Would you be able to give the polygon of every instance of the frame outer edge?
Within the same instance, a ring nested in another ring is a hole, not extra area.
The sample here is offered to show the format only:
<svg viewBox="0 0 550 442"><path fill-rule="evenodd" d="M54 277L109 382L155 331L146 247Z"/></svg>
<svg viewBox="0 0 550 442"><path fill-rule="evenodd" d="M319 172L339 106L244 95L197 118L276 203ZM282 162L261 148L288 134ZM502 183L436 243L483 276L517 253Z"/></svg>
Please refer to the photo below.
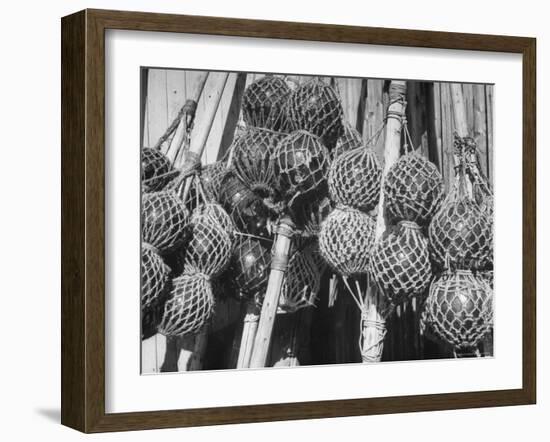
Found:
<svg viewBox="0 0 550 442"><path fill-rule="evenodd" d="M61 258L61 319L62 323L61 340L62 359L61 364L61 424L83 431L86 419L85 413L86 393L84 374L86 350L84 341L85 335L84 307L85 290L84 286L85 278L84 221L85 207L84 188L85 110L85 73L86 69L84 59L85 29L85 13L81 11L77 13L63 18L61 22L61 75L61 100L62 104L61 133L61 231L62 237Z"/></svg>
<svg viewBox="0 0 550 442"><path fill-rule="evenodd" d="M536 40L531 38L403 30L218 18L101 10L85 10L62 19L62 321L62 424L85 432L120 431L144 429L301 419L528 404L536 402L536 326L535 322L536 276L534 249L536 245L536 189L535 74ZM105 273L104 269L105 221L105 102L105 33L106 28L151 31L183 32L306 40L332 41L457 49L475 49L523 54L523 115L524 254L523 275L523 389L510 390L329 401L111 414L105 414ZM219 28L211 27L218 22Z"/></svg>
<svg viewBox="0 0 550 442"><path fill-rule="evenodd" d="M105 98L105 25L93 11L85 10L86 20L85 60L86 64L85 81L86 112L85 175L85 247L86 253L85 267L86 271L85 292L85 321L86 325L85 336L86 343L85 366L86 399L85 408L86 418L84 432L96 432L105 417L106 384L105 379L105 297L106 293L105 276Z"/></svg>
<svg viewBox="0 0 550 442"><path fill-rule="evenodd" d="M524 228L523 251L523 388L527 403L536 404L536 375L537 371L536 344L536 287L537 261L536 250L537 246L536 237L536 197L537 193L536 184L536 53L536 38L529 38L526 42L523 54L523 190L523 222Z"/></svg>

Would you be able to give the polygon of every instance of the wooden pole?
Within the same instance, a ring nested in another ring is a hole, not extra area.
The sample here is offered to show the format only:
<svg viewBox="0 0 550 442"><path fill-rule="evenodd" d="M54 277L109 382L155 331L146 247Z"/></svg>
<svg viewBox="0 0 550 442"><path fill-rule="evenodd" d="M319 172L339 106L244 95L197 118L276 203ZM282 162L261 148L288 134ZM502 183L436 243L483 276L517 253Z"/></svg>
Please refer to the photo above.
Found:
<svg viewBox="0 0 550 442"><path fill-rule="evenodd" d="M186 105L196 106L194 111L193 109L192 120L194 117L194 113L203 91L208 77L208 72L203 72L198 75L192 88L191 96L187 97L184 106L181 108L171 126L177 125L174 136L167 151L168 158L173 162L175 167L180 167L181 156L180 154L189 127L187 126L193 122L188 120L188 113L190 110ZM168 133L171 129L171 128L168 129Z"/></svg>
<svg viewBox="0 0 550 442"><path fill-rule="evenodd" d="M228 79L229 73L224 72L220 73L210 73L207 82L204 87L205 93L209 94L205 97L206 109L205 113L195 122L188 152L185 153L184 168L186 160L192 163L200 160L216 115L223 92ZM187 198L191 184L191 179L186 179L184 185L184 190L182 196L184 202Z"/></svg>
<svg viewBox="0 0 550 442"><path fill-rule="evenodd" d="M390 102L388 109L384 149L384 165L382 181L382 188L383 188L386 175L394 163L398 161L401 151L402 116L405 109L404 101L406 92L406 81L392 81L389 88ZM386 228L386 223L384 215L384 192L381 192L378 210L376 233L378 239L382 235Z"/></svg>
<svg viewBox="0 0 550 442"><path fill-rule="evenodd" d="M461 83L451 83L450 86L452 104L455 129L456 132L459 137L468 137L470 133L467 117L466 107ZM473 195L473 185L466 173L466 188L470 199ZM458 159L456 153L453 152L453 156L455 165L456 167Z"/></svg>
<svg viewBox="0 0 550 442"><path fill-rule="evenodd" d="M249 368L255 338L257 333L260 316L260 310L254 299L247 303L247 310L243 322L243 327L240 346L237 363L237 368Z"/></svg>
<svg viewBox="0 0 550 442"><path fill-rule="evenodd" d="M383 349L383 341L385 334L386 311L388 307L384 296L374 284L369 284L365 299L365 310L363 314L363 335L362 356L363 362L377 362L381 360ZM382 181L382 189L385 178L390 168L400 158L402 123L402 118L405 108L406 81L392 81L389 88L390 102L388 109L388 115L384 148L384 167ZM386 229L386 222L384 216L384 194L382 191L378 207L376 234L377 241Z"/></svg>
<svg viewBox="0 0 550 442"><path fill-rule="evenodd" d="M273 328L278 306L281 288L288 263L288 256L291 244L291 239L295 227L290 218L287 216L281 219L277 228L277 232L274 245L274 253L272 258L270 275L268 280L268 284L263 304L257 332L252 353L250 364L250 368L258 368L265 367L269 350Z"/></svg>

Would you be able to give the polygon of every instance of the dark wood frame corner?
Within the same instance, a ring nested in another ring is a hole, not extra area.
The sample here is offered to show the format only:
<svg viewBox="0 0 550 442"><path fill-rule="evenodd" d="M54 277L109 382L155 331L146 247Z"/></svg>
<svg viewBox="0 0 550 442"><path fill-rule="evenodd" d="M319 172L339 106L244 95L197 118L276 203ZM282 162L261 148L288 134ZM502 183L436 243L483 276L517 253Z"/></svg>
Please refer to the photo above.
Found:
<svg viewBox="0 0 550 442"><path fill-rule="evenodd" d="M536 399L536 82L536 40L532 38L329 25L97 10L87 10L62 18L62 371L62 423L84 432L96 432L314 418L526 404L534 404ZM111 414L105 412L104 248L105 240L104 222L105 172L104 38L106 29L119 29L338 42L516 53L523 55L523 387L515 390L473 392L249 406Z"/></svg>

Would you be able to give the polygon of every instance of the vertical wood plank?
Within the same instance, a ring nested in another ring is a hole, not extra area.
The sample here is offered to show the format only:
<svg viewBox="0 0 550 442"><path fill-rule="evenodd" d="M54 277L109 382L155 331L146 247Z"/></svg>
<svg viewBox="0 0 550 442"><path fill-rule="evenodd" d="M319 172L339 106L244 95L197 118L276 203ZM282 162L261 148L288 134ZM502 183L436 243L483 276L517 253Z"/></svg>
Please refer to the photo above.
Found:
<svg viewBox="0 0 550 442"><path fill-rule="evenodd" d="M427 122L427 113L425 96L424 91L424 85L422 82L414 81L409 81L407 84L407 105L406 112L409 132L411 136L413 146L412 147L415 151L419 151L424 157L429 157L428 145Z"/></svg>
<svg viewBox="0 0 550 442"><path fill-rule="evenodd" d="M180 109L183 105L187 97L186 79L186 75L185 71L171 69L166 71L166 86L167 106L168 117L167 119L169 125L177 115Z"/></svg>
<svg viewBox="0 0 550 442"><path fill-rule="evenodd" d="M244 94L247 75L246 73L238 73L237 76L231 100L227 106L228 108L222 135L220 142L220 148L217 156L217 160L221 160L225 155L232 143L234 138L236 128L240 118L242 99Z"/></svg>
<svg viewBox="0 0 550 442"><path fill-rule="evenodd" d="M493 101L494 97L494 85L485 85L486 107L486 114L487 136L487 167L486 171L489 182L492 182L493 178L493 172L494 138L494 113L493 115L494 103Z"/></svg>
<svg viewBox="0 0 550 442"><path fill-rule="evenodd" d="M166 70L156 69L149 69L147 79L147 90L146 111L144 135L146 138L145 145L149 147L155 144L158 139L164 132L169 123L168 120L166 86ZM163 363L166 350L166 338L159 334L157 334L142 342L142 371L145 373L158 373Z"/></svg>
<svg viewBox="0 0 550 442"><path fill-rule="evenodd" d="M443 166L442 134L441 117L441 94L440 83L431 83L426 88L428 120L428 128L429 158L439 169L445 181L446 170Z"/></svg>
<svg viewBox="0 0 550 442"><path fill-rule="evenodd" d="M454 128L453 119L453 114L451 100L450 83L440 83L441 128L441 133L443 153L443 167L445 171L444 178L446 190L448 192L454 179L453 141L453 132Z"/></svg>
<svg viewBox="0 0 550 442"><path fill-rule="evenodd" d="M354 128L358 129L358 118L359 102L361 95L362 79L346 78L336 78L335 81L337 90L340 96L344 112L344 117Z"/></svg>
<svg viewBox="0 0 550 442"><path fill-rule="evenodd" d="M148 89L147 110L148 116L149 146L153 146L165 131L169 124L168 117L168 109L166 87L167 71L160 69L150 69L148 79Z"/></svg>
<svg viewBox="0 0 550 442"><path fill-rule="evenodd" d="M463 95L464 99L464 103L466 114L466 119L468 130L468 134L471 135L473 134L474 122L475 115L474 106L474 85L470 83L463 83L462 86Z"/></svg>
<svg viewBox="0 0 550 442"><path fill-rule="evenodd" d="M485 92L485 85L473 85L473 107L474 111L473 126L473 136L477 146L477 148L480 171L484 176L487 176L487 114Z"/></svg>
<svg viewBox="0 0 550 442"><path fill-rule="evenodd" d="M208 137L207 143L203 155L203 164L208 164L216 161L220 150L221 141L223 135L229 107L233 98L237 80L237 73L232 73L230 74L223 92L220 104L218 108L214 122ZM204 90L207 94L210 91Z"/></svg>
<svg viewBox="0 0 550 442"><path fill-rule="evenodd" d="M177 70L166 70L166 94L167 98L168 126L177 116L179 111L184 104L187 98L186 75L185 71ZM173 142L172 144L168 139L161 148L170 161L174 162L175 158L177 154L176 149ZM175 133L171 138L173 140L177 136L179 140L182 135L183 127L180 123Z"/></svg>
<svg viewBox="0 0 550 442"><path fill-rule="evenodd" d="M148 134L147 113L147 100L148 80L148 76L149 68L142 68L140 71L140 144L140 148L143 148L145 146L149 146Z"/></svg>
<svg viewBox="0 0 550 442"><path fill-rule="evenodd" d="M160 366L157 365L157 361L156 354L157 346L156 335L142 341L141 346L141 367L142 373L157 373Z"/></svg>
<svg viewBox="0 0 550 442"><path fill-rule="evenodd" d="M384 93L384 80L374 79L368 79L367 81L366 106L363 127L363 140L366 141L370 139L383 124L385 108ZM384 157L385 130L384 132L383 130L374 148L379 160L382 162Z"/></svg>

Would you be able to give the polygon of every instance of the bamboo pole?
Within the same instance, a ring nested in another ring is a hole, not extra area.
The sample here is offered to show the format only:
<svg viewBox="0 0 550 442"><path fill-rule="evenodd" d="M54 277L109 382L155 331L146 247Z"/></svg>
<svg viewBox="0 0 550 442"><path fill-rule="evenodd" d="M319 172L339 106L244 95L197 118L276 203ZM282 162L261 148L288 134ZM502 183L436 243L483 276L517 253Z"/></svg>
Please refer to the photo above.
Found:
<svg viewBox="0 0 550 442"><path fill-rule="evenodd" d="M257 333L260 316L260 310L254 299L247 303L247 310L243 322L243 326L237 362L237 368L249 368L255 339Z"/></svg>
<svg viewBox="0 0 550 442"><path fill-rule="evenodd" d="M381 360L383 349L387 308L385 298L376 285L370 283L366 293L364 310L362 314L363 327L362 334L363 341L362 350L363 362L377 362ZM382 189L385 178L392 165L399 159L401 147L402 117L405 107L406 81L391 81L389 90L390 102L388 109L388 115L384 148L384 167L382 181ZM384 192L381 193L378 210L376 233L376 241L381 237L386 228L386 222L384 216Z"/></svg>
<svg viewBox="0 0 550 442"><path fill-rule="evenodd" d="M156 146L160 146L175 131L174 137L172 139L166 153L169 158L173 161L175 166L178 167L177 161L181 161L180 154L188 129L191 129L190 125L192 125L195 114L196 107L203 92L208 76L208 72L203 72L198 75L192 88L191 96L186 98L185 102L163 136L157 141Z"/></svg>
<svg viewBox="0 0 550 442"><path fill-rule="evenodd" d="M189 149L185 154L183 167L185 167L185 163L193 164L194 162L199 161L202 155L220 103L225 86L230 73L224 72L222 73L211 73L203 89L208 90L208 96L205 97L206 108L205 113L195 124L193 128ZM185 201L189 192L192 180L186 178L183 189L182 200Z"/></svg>
<svg viewBox="0 0 550 442"><path fill-rule="evenodd" d="M272 258L271 267L266 294L264 299L253 349L250 364L250 368L256 368L265 367L269 350L273 328L278 306L281 287L288 263L288 256L291 244L291 239L295 226L289 217L286 216L281 219L277 228L277 232L274 245L274 253Z"/></svg>

